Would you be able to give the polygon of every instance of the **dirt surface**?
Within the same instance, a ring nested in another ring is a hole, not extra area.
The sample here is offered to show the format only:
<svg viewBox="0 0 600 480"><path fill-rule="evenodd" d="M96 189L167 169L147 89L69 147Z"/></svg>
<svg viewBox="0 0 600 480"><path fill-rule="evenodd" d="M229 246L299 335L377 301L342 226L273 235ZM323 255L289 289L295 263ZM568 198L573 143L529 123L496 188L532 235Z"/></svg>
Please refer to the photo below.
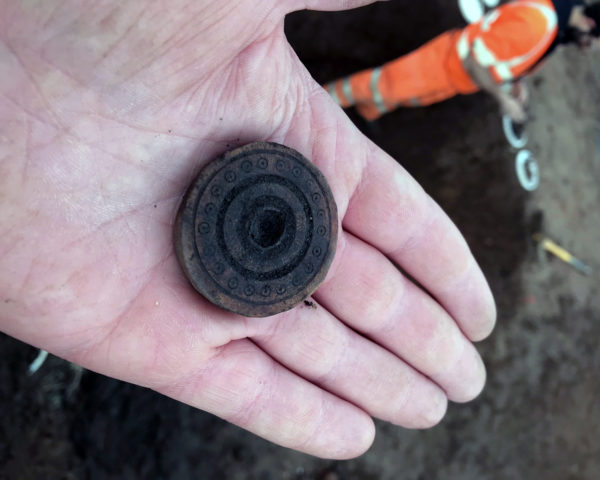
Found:
<svg viewBox="0 0 600 480"><path fill-rule="evenodd" d="M557 52L530 83L533 105L529 147L538 161L542 179L538 190L529 194L519 186L514 171L514 154L503 138L496 105L482 94L459 98L425 109L401 109L368 126L349 111L361 129L416 177L462 229L490 282L499 306L499 321L494 335L479 346L490 373L485 392L468 405L451 405L445 421L429 431L414 432L379 423L376 441L370 452L352 461L336 462L320 460L272 445L218 419L151 392L89 372L81 372L53 356L33 377L25 373L37 350L0 335L0 479L298 479L531 479L600 479L600 311L598 246L600 242L600 156L598 152L600 79L599 59L571 49ZM301 59L320 83L389 60L414 48L446 29L463 25L458 10L452 2L398 0L343 13L301 12L288 17L286 32ZM544 232L595 268L587 278L555 258L539 254L531 240L534 213L544 212Z"/></svg>

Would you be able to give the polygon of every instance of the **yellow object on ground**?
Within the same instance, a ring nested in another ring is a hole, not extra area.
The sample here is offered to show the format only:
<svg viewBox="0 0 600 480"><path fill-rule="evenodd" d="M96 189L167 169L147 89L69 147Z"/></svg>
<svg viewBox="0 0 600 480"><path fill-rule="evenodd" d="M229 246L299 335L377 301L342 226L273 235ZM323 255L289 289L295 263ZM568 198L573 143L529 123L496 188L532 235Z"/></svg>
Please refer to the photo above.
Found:
<svg viewBox="0 0 600 480"><path fill-rule="evenodd" d="M539 243L540 248L550 253L551 253L564 262L567 263L584 275L590 275L592 270L591 267L585 264L580 260L575 257L568 251L551 240L540 234L535 234L533 238Z"/></svg>

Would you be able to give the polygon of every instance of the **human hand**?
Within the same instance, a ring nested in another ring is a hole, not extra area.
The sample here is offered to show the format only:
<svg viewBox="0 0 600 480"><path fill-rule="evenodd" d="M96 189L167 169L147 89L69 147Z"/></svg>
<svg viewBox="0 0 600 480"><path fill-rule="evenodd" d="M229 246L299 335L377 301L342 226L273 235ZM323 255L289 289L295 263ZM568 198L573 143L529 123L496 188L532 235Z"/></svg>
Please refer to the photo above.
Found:
<svg viewBox="0 0 600 480"><path fill-rule="evenodd" d="M526 108L529 103L530 96L528 87L525 79L519 79L513 83L511 94L514 98L520 103L523 108Z"/></svg>
<svg viewBox="0 0 600 480"><path fill-rule="evenodd" d="M525 108L524 103L521 99L516 97L511 94L506 94L504 93L499 96L499 102L501 111L503 115L508 115L514 123L521 124L525 123L528 118Z"/></svg>
<svg viewBox="0 0 600 480"><path fill-rule="evenodd" d="M588 33L597 25L594 19L585 15L585 7L581 5L577 5L572 8L570 17L568 21L568 26L574 28L578 31Z"/></svg>
<svg viewBox="0 0 600 480"><path fill-rule="evenodd" d="M495 307L487 285L463 238L441 210L394 160L362 136L298 61L283 35L283 16L291 10L305 8L336 9L360 4L341 0L116 2L98 1L85 6L75 1L20 2L0 0L0 186L0 329L10 335L103 374L145 386L212 413L279 444L323 457L348 458L363 453L373 440L373 416L409 428L430 427L443 417L448 399L462 403L478 395L485 381L484 365L471 342L485 338L494 326ZM181 196L204 163L230 147L256 140L275 141L299 150L319 167L329 181L337 203L341 225L337 253L326 281L315 294L317 309L300 307L267 319L249 319L219 310L192 290L178 266L172 247L172 225ZM422 290L398 271L394 262L422 285Z"/></svg>

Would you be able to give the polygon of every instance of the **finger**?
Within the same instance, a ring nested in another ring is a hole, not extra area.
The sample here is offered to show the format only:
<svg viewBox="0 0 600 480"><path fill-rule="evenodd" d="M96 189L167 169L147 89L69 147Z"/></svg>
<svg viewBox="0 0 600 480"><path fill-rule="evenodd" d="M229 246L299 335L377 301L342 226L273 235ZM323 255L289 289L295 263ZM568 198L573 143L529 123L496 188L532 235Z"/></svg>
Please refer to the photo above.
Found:
<svg viewBox="0 0 600 480"><path fill-rule="evenodd" d="M95 371L150 388L183 402L207 411L278 444L317 456L340 459L355 457L364 452L373 441L374 426L369 415L359 408L310 383L278 364L245 337L248 333L261 332L269 319L249 319L223 311L210 304L187 284L173 256L166 259L166 264L149 282L107 335L99 334L98 344L80 352L62 355Z"/></svg>
<svg viewBox="0 0 600 480"><path fill-rule="evenodd" d="M323 458L346 459L360 455L370 447L374 436L374 426L371 419L364 411L304 380L277 363L248 340L238 340L227 345L207 364L199 367L194 373L158 390L162 393L193 406L205 410L277 444Z"/></svg>
<svg viewBox="0 0 600 480"><path fill-rule="evenodd" d="M323 89L317 86L309 101L310 107L298 112L295 118L295 128L285 137L285 143L306 154L322 171L330 183L344 228L382 252L398 264L444 307L471 341L480 340L489 335L495 323L496 311L492 294L482 273L460 232L441 209L400 165L360 133ZM292 133L307 130L311 131L311 135Z"/></svg>
<svg viewBox="0 0 600 480"><path fill-rule="evenodd" d="M401 167L378 148L367 159L361 182L352 195L343 222L344 228L378 249L398 264L443 305L448 312L457 322L467 337L473 340L481 340L491 333L495 320L495 305L487 283L464 239L458 230L441 209Z"/></svg>
<svg viewBox="0 0 600 480"><path fill-rule="evenodd" d="M263 350L289 368L310 381L358 406L373 416L409 428L426 428L438 423L445 414L447 403L446 396L439 387L390 352L348 328L323 308L317 305L313 307L301 307L278 317L271 330L253 338Z"/></svg>
<svg viewBox="0 0 600 480"><path fill-rule="evenodd" d="M339 239L337 254L326 281L314 296L329 310L352 328L363 333L403 359L443 388L450 400L459 402L471 400L481 392L485 382L485 369L478 353L453 320L437 302L406 278L375 248L346 233Z"/></svg>

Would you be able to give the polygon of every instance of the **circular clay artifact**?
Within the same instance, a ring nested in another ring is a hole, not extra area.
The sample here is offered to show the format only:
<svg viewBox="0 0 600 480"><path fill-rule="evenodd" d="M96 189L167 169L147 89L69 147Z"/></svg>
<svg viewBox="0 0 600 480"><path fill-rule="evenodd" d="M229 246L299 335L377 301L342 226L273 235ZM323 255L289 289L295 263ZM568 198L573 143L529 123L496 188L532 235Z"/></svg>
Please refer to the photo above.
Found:
<svg viewBox="0 0 600 480"><path fill-rule="evenodd" d="M323 174L297 151L275 143L255 142L225 153L207 165L200 173L185 195L179 210L175 225L175 250L184 272L194 288L210 301L223 309L249 317L267 317L290 309L312 294L324 279L334 256L338 230L337 209L331 191Z"/></svg>

